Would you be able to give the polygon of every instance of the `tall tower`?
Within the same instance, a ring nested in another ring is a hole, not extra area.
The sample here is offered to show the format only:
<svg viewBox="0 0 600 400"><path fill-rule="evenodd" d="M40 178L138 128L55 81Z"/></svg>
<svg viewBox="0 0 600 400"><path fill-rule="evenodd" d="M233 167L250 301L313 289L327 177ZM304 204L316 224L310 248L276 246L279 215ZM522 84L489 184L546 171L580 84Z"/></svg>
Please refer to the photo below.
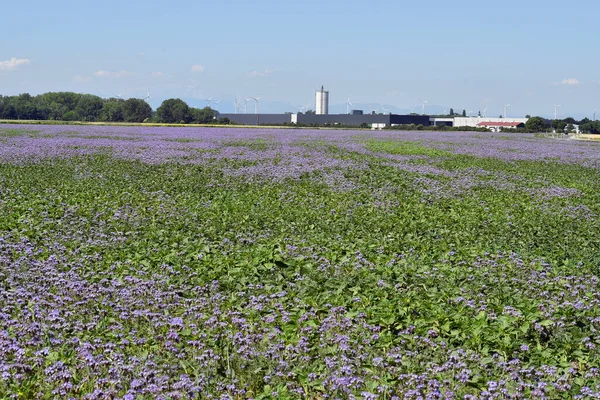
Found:
<svg viewBox="0 0 600 400"><path fill-rule="evenodd" d="M320 91L316 91L316 114L319 115L327 115L329 110L329 92L324 90L324 87L322 86Z"/></svg>

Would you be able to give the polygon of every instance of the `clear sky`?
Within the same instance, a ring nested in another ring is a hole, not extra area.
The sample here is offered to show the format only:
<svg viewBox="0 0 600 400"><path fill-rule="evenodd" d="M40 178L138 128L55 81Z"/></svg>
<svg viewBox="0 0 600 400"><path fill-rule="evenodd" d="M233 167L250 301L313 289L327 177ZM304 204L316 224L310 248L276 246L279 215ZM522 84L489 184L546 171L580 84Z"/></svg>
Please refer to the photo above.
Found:
<svg viewBox="0 0 600 400"><path fill-rule="evenodd" d="M488 116L499 116L505 104L510 103L509 116L532 114L550 116L553 112L552 101L561 104L559 115L589 116L600 107L600 2L596 0L559 1L555 0L454 1L326 0L285 1L281 0L168 0L40 1L25 0L3 2L0 42L0 93L5 95L65 90L99 94L105 97L123 93L125 97L144 97L149 90L153 107L169 96L184 98L193 106L203 106L205 98L221 99L220 111L231 111L234 97L261 96L261 113L314 103L314 90L322 84L330 90L331 104L343 104L349 96L359 106L386 105L396 111L408 110L421 100L427 100L428 111L446 108L481 110L488 108Z"/></svg>

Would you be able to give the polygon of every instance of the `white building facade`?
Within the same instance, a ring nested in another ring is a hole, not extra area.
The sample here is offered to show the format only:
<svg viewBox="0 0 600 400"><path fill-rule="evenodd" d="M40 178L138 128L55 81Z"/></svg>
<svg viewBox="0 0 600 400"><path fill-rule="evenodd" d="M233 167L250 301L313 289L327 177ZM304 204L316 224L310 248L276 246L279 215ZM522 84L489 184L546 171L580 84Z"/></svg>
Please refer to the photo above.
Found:
<svg viewBox="0 0 600 400"><path fill-rule="evenodd" d="M316 91L316 104L315 113L318 115L328 115L329 113L329 92L324 90L324 87L322 86L320 91Z"/></svg>

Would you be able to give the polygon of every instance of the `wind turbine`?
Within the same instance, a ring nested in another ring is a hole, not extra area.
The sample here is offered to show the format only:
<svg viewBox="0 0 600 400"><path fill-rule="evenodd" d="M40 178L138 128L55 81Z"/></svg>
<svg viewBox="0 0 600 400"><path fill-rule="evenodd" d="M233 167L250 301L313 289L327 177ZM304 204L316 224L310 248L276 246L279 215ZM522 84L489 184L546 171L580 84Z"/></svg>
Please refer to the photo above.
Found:
<svg viewBox="0 0 600 400"><path fill-rule="evenodd" d="M212 96L210 97L209 98L204 100L205 101L208 103L208 107L211 108L213 107L211 107L212 103L212 98L213 98Z"/></svg>
<svg viewBox="0 0 600 400"><path fill-rule="evenodd" d="M410 114L413 114L414 112L415 107L416 109L416 105L414 105L411 107Z"/></svg>
<svg viewBox="0 0 600 400"><path fill-rule="evenodd" d="M151 97L150 93L148 90L147 96L142 99L144 101L146 101L150 99Z"/></svg>
<svg viewBox="0 0 600 400"><path fill-rule="evenodd" d="M238 112L238 106L239 100L237 95L235 98L234 105L235 103L235 114L239 113Z"/></svg>
<svg viewBox="0 0 600 400"><path fill-rule="evenodd" d="M386 109L386 108L382 106L383 114L388 114L390 110L391 109Z"/></svg>
<svg viewBox="0 0 600 400"><path fill-rule="evenodd" d="M470 118L471 117L473 112L475 111L473 110L469 110L468 112L467 110L467 114Z"/></svg>
<svg viewBox="0 0 600 400"><path fill-rule="evenodd" d="M557 111L558 107L562 107L563 106L559 104L557 105L556 103L552 102L552 103L554 107L554 120L557 120Z"/></svg>
<svg viewBox="0 0 600 400"><path fill-rule="evenodd" d="M482 115L482 117L487 117L486 113L488 109L488 107L487 107L483 110Z"/></svg>
<svg viewBox="0 0 600 400"><path fill-rule="evenodd" d="M215 102L215 106L214 110L218 111L218 106L221 100L219 98L219 100Z"/></svg>
<svg viewBox="0 0 600 400"><path fill-rule="evenodd" d="M306 112L310 106L311 105L307 105L303 106L297 106L298 110L302 113L306 113Z"/></svg>
<svg viewBox="0 0 600 400"><path fill-rule="evenodd" d="M448 109L445 109L442 114L443 115L447 115Z"/></svg>
<svg viewBox="0 0 600 400"><path fill-rule="evenodd" d="M508 108L512 105L508 104L505 104L504 107L504 117L506 120L507 116L507 112Z"/></svg>
<svg viewBox="0 0 600 400"><path fill-rule="evenodd" d="M419 100L422 104L422 111L421 115L425 115L425 106L428 102L428 100L422 101L419 99Z"/></svg>
<svg viewBox="0 0 600 400"><path fill-rule="evenodd" d="M124 93L118 94L114 94L113 92L114 97L120 100L121 100L123 95L124 95Z"/></svg>
<svg viewBox="0 0 600 400"><path fill-rule="evenodd" d="M346 103L347 110L347 114L350 114L350 106L354 106L353 105L350 100L350 96L349 95Z"/></svg>
<svg viewBox="0 0 600 400"><path fill-rule="evenodd" d="M251 100L254 100L255 102L255 114L258 114L259 108L259 103L260 97L256 97L256 98L251 96Z"/></svg>
<svg viewBox="0 0 600 400"><path fill-rule="evenodd" d="M593 113L593 121L596 121L596 110L594 110Z"/></svg>

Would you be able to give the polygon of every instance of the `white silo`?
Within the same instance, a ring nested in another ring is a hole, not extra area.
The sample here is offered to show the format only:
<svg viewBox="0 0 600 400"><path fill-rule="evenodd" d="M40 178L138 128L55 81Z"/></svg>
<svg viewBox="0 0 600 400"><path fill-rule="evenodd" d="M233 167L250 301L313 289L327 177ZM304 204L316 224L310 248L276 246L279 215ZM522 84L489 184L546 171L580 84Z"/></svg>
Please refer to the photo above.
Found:
<svg viewBox="0 0 600 400"><path fill-rule="evenodd" d="M327 115L329 110L329 92L324 90L324 87L322 86L320 91L316 91L316 114L319 115Z"/></svg>

